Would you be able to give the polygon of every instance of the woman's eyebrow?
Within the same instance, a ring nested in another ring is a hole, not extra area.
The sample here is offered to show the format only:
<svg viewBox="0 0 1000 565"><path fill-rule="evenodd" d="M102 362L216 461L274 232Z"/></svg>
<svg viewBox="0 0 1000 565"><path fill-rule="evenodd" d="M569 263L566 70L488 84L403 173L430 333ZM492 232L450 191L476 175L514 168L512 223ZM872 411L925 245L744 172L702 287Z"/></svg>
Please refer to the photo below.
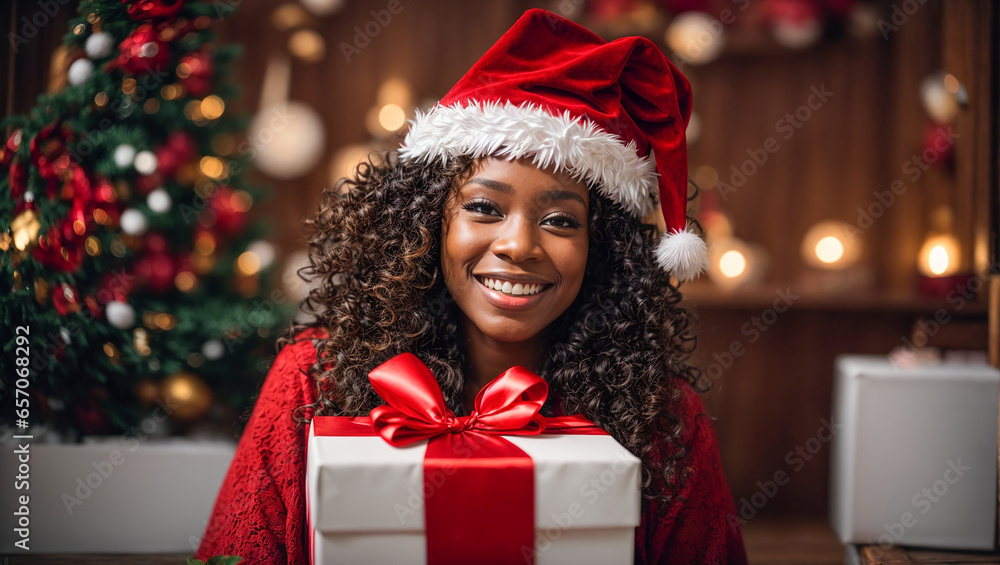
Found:
<svg viewBox="0 0 1000 565"><path fill-rule="evenodd" d="M567 190L548 190L541 193L540 195L548 201L571 200L577 201L584 206L588 206L581 196L575 192ZM509 184L491 179L477 177L469 180L466 184L475 183L492 190L509 195L513 193L513 187Z"/></svg>

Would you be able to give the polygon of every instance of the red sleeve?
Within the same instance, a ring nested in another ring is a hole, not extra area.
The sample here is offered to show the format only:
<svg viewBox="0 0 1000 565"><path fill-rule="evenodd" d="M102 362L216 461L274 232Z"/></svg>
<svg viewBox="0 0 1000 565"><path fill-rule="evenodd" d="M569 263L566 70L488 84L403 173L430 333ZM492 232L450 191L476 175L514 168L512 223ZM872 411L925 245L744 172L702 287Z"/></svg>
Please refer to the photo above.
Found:
<svg viewBox="0 0 1000 565"><path fill-rule="evenodd" d="M314 402L315 383L299 370L305 371L317 361L311 338L318 337L316 329L309 329L296 336L296 343L287 345L280 351L267 376L217 498L196 557L203 560L216 555L236 555L244 558L243 565L270 564L307 565L304 525L305 520L304 475L305 431L292 420L292 412L300 406Z"/></svg>
<svg viewBox="0 0 1000 565"><path fill-rule="evenodd" d="M701 399L691 386L685 382L681 384L684 392L678 403L684 428L682 432L682 442L688 446L688 453L681 466L687 469L680 476L678 494L665 514L656 514L652 505L644 501L643 514L636 538L636 565L701 564L745 565L747 560L738 521L735 517L735 506L723 473L720 454L712 421L705 412Z"/></svg>

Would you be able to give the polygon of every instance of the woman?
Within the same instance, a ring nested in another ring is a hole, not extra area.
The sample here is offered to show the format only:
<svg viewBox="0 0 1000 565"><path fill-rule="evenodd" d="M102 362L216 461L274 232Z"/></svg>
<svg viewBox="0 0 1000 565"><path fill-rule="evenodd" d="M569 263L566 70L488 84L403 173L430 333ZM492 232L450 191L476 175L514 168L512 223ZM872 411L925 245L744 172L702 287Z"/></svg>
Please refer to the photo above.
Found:
<svg viewBox="0 0 1000 565"><path fill-rule="evenodd" d="M326 192L318 216L306 222L312 232L309 274L321 283L304 303L316 319L306 326L293 326L268 376L217 501L197 556L239 555L251 563L305 563L303 422L313 415L364 415L383 402L368 383L367 372L401 352L412 352L433 371L452 410L464 415L481 387L514 364L529 368L547 381L551 389L543 414L584 414L642 460L643 516L636 534L635 563L746 563L730 491L724 480L713 428L695 391L701 372L685 363L694 341L689 332L691 320L670 277L689 278L703 265L704 244L686 229L687 174L684 129L690 114L690 85L649 40L629 37L608 43L573 23L541 10L528 11L431 111L416 118L399 152L389 152L384 162L363 164L344 186ZM662 213L662 233L643 218Z"/></svg>

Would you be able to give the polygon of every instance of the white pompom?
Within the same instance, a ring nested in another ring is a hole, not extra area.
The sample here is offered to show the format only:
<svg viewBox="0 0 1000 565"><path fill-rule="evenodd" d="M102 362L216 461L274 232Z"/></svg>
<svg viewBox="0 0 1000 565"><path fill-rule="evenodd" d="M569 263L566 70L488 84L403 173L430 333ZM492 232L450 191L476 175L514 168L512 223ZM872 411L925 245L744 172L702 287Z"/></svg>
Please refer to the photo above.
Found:
<svg viewBox="0 0 1000 565"><path fill-rule="evenodd" d="M163 188L158 188L149 193L147 197L147 206L154 212L162 214L168 212L171 208L172 204L172 200L167 192Z"/></svg>
<svg viewBox="0 0 1000 565"><path fill-rule="evenodd" d="M690 280L697 277L707 266L707 247L703 239L698 235L689 231L676 230L662 235L655 249L656 260L660 267L669 272L680 281Z"/></svg>
<svg viewBox="0 0 1000 565"><path fill-rule="evenodd" d="M157 168L157 160L152 151L145 150L138 153L135 157L133 165L137 172L144 175L149 175L154 173Z"/></svg>
<svg viewBox="0 0 1000 565"><path fill-rule="evenodd" d="M63 341L67 344L71 344L72 340L72 336L68 329L64 327L65 328L60 328L60 336Z"/></svg>
<svg viewBox="0 0 1000 565"><path fill-rule="evenodd" d="M202 353L205 358L209 360L216 360L222 357L224 353L224 346L222 342L216 339L208 340L203 344Z"/></svg>
<svg viewBox="0 0 1000 565"><path fill-rule="evenodd" d="M110 54L113 46L113 40L109 34L105 32L97 32L88 37L85 43L85 51L88 57L92 59L97 59L105 57Z"/></svg>
<svg viewBox="0 0 1000 565"><path fill-rule="evenodd" d="M142 235L148 229L148 223L146 218L142 212L134 208L130 208L121 213L120 220L122 231L129 235L136 236Z"/></svg>
<svg viewBox="0 0 1000 565"><path fill-rule="evenodd" d="M300 0L307 10L318 16L326 16L335 13L344 7L344 0Z"/></svg>
<svg viewBox="0 0 1000 565"><path fill-rule="evenodd" d="M68 72L68 79L70 84L74 86L80 85L88 81L92 75L94 66L92 62L88 59L82 58L73 62L70 66Z"/></svg>
<svg viewBox="0 0 1000 565"><path fill-rule="evenodd" d="M136 156L136 150L132 145L126 144L121 144L116 147L113 154L113 158L116 165L120 168L124 168L131 166Z"/></svg>
<svg viewBox="0 0 1000 565"><path fill-rule="evenodd" d="M127 303L115 300L108 303L105 308L105 314L110 324L119 329L128 329L134 326L135 320L135 310Z"/></svg>

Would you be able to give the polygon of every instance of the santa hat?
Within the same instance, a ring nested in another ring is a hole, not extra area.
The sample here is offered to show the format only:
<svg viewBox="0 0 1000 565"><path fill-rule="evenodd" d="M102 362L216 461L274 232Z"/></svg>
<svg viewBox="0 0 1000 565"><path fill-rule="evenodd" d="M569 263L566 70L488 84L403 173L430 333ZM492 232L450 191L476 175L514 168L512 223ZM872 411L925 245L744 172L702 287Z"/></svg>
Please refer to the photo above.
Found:
<svg viewBox="0 0 1000 565"><path fill-rule="evenodd" d="M573 22L540 8L527 11L432 109L415 117L400 149L402 159L428 162L456 156L530 158L537 167L552 167L595 185L600 192L638 218L661 215L665 224L655 251L657 263L680 280L692 279L705 267L706 247L701 237L687 229L687 159L685 131L691 112L691 89L687 80L651 40L641 37L627 37L608 42Z"/></svg>

